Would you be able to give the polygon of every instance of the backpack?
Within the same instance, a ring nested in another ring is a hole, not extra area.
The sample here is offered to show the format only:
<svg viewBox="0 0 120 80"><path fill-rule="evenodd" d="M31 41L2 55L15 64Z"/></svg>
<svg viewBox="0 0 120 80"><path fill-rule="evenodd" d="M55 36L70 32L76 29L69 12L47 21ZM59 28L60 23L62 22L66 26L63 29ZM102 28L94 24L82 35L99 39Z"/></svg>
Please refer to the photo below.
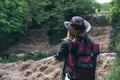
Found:
<svg viewBox="0 0 120 80"><path fill-rule="evenodd" d="M70 41L69 48L70 46L68 56L65 61L65 73L67 73L69 79L72 80L95 80L95 76L96 64L97 55L99 54L99 44L97 44L89 40L87 41L78 41L75 43L72 41Z"/></svg>

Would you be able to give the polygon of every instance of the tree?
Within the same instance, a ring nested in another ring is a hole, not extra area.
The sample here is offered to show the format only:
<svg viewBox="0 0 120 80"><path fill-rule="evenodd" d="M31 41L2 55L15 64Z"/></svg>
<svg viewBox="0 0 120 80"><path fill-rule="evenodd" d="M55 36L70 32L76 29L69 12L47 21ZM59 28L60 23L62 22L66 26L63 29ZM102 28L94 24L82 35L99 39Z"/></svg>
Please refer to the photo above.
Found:
<svg viewBox="0 0 120 80"><path fill-rule="evenodd" d="M25 34L26 26L25 27L27 16L27 11L28 7L25 1L23 0L11 0L13 1L9 0L4 0L0 1L0 12L1 10L0 15L0 48L5 47L11 44L13 44L21 38L21 36Z"/></svg>
<svg viewBox="0 0 120 80"><path fill-rule="evenodd" d="M113 0L111 3L111 12L109 16L110 22L115 23L116 23L120 22L120 0Z"/></svg>
<svg viewBox="0 0 120 80"><path fill-rule="evenodd" d="M63 10L63 15L65 18L65 20L70 20L72 16L78 15L79 16L86 15L87 14L91 14L95 12L95 10L93 6L93 1L91 0L70 0L70 1L64 4L62 8Z"/></svg>
<svg viewBox="0 0 120 80"><path fill-rule="evenodd" d="M110 79L108 80L120 80L120 76L119 78L120 74L120 61L119 63L120 59L120 42L119 44L120 40L120 0L112 0L111 5L111 11L109 17L110 21L112 24L114 31L114 35L111 40L111 44L109 45L111 45L111 49L116 51L117 53L115 64L113 68L113 71L111 72Z"/></svg>
<svg viewBox="0 0 120 80"><path fill-rule="evenodd" d="M91 0L26 0L29 5L30 9L30 14L32 18L37 24L41 25L47 22L50 23L52 23L53 24L52 22L55 21L53 25L49 24L49 26L54 26L56 23L59 27L58 29L61 28L61 25L58 25L60 23L64 21L64 19L69 20L70 20L72 16L77 15L84 15L92 13L96 12L95 11L92 4L94 2Z"/></svg>

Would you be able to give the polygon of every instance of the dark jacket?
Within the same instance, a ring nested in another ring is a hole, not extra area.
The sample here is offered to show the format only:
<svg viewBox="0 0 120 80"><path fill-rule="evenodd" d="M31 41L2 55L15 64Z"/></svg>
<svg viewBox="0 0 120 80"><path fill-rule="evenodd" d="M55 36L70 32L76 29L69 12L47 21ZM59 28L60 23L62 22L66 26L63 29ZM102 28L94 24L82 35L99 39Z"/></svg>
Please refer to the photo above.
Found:
<svg viewBox="0 0 120 80"><path fill-rule="evenodd" d="M58 53L56 53L56 56L55 56L57 60L61 61L65 61L63 60L68 56L69 50L69 46L70 40L66 40L61 43L60 51L59 49Z"/></svg>

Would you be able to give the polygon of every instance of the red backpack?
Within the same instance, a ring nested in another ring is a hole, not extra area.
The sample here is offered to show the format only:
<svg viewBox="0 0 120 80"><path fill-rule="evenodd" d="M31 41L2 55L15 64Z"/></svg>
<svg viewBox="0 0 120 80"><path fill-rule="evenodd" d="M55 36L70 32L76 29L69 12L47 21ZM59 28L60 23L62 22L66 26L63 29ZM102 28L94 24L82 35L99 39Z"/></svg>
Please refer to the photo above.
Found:
<svg viewBox="0 0 120 80"><path fill-rule="evenodd" d="M90 41L85 41L87 42L83 41L79 42L79 41L75 43L72 41L70 41L70 47L68 56L66 60L65 61L65 65L66 63L65 68L66 73L67 71L68 76L70 79L71 80L95 80L95 76L96 64L97 55L99 54L99 44L94 43Z"/></svg>

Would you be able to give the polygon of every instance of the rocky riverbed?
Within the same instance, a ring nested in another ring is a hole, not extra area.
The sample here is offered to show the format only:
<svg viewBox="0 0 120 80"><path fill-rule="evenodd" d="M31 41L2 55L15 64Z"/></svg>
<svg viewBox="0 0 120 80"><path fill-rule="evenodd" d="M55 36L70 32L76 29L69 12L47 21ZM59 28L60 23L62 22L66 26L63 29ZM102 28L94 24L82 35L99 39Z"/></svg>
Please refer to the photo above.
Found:
<svg viewBox="0 0 120 80"><path fill-rule="evenodd" d="M0 64L0 80L60 80L61 78L61 74L63 63L64 62L60 62L56 60L55 59L53 56L40 60L36 61L30 60L23 62L21 61L13 63L4 64ZM96 80L104 80L109 73L111 65L113 65L115 59L116 53L101 53L98 58L97 63L96 76Z"/></svg>

